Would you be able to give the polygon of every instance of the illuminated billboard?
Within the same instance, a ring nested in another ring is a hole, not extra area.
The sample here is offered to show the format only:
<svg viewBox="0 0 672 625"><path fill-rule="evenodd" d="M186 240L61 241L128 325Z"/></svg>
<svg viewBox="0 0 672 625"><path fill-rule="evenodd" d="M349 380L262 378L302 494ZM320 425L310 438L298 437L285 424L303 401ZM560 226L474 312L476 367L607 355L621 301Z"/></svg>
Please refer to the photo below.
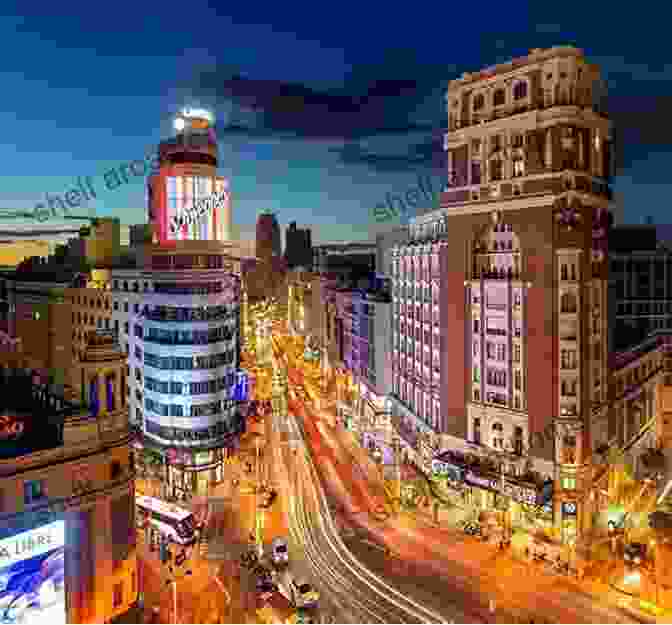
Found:
<svg viewBox="0 0 672 625"><path fill-rule="evenodd" d="M65 595L65 521L56 521L4 539L0 540L0 619L2 623L33 625L41 623L45 625L64 625L67 621Z"/></svg>
<svg viewBox="0 0 672 625"><path fill-rule="evenodd" d="M228 223L230 212L230 199L226 181L215 177L184 176L166 177L166 198L167 240L226 240Z"/></svg>

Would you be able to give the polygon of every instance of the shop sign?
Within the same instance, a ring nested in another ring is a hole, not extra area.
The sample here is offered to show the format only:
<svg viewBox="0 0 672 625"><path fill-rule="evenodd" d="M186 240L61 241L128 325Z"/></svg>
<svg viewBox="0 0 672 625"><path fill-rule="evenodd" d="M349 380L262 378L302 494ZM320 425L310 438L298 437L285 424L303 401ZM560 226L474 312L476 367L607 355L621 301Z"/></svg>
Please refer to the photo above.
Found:
<svg viewBox="0 0 672 625"><path fill-rule="evenodd" d="M195 455L195 465L205 465L209 464L213 462L212 457L212 451L208 451L204 452L197 452Z"/></svg>
<svg viewBox="0 0 672 625"><path fill-rule="evenodd" d="M577 502L562 502L562 512L563 516L577 516Z"/></svg>
<svg viewBox="0 0 672 625"><path fill-rule="evenodd" d="M18 437L24 432L25 426L24 421L5 415L0 415L0 439L8 439Z"/></svg>
<svg viewBox="0 0 672 625"><path fill-rule="evenodd" d="M519 502L534 506L537 506L537 494L536 490L522 486L509 482L504 482L503 487L503 493L512 499Z"/></svg>
<svg viewBox="0 0 672 625"><path fill-rule="evenodd" d="M466 471L465 478L464 477L465 482L473 486L484 488L496 491L499 490L499 480L495 478L489 478L477 475L472 470Z"/></svg>

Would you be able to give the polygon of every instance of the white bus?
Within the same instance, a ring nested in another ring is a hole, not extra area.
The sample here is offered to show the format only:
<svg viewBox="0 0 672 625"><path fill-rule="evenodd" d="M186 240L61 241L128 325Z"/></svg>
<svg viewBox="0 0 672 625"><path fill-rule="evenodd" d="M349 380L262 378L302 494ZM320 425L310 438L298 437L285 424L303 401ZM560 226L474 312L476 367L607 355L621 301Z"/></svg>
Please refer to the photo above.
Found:
<svg viewBox="0 0 672 625"><path fill-rule="evenodd" d="M192 512L174 505L152 497L136 495L137 523L141 528L146 518L162 534L166 536L173 542L184 545L190 544L195 541L196 522Z"/></svg>

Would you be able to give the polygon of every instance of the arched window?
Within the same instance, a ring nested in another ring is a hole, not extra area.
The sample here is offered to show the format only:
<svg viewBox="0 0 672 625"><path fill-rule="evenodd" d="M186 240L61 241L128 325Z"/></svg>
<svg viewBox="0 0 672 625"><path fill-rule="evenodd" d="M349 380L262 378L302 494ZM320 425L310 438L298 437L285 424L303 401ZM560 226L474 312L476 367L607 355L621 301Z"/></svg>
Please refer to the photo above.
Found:
<svg viewBox="0 0 672 625"><path fill-rule="evenodd" d="M513 90L513 94L514 100L524 99L527 95L527 82L523 81L519 81L515 83Z"/></svg>
<svg viewBox="0 0 672 625"><path fill-rule="evenodd" d="M564 293L561 297L561 313L576 313L577 307L576 298L573 293Z"/></svg>
<svg viewBox="0 0 672 625"><path fill-rule="evenodd" d="M125 281L123 283L123 289L124 291L128 291L128 283L129 282Z"/></svg>
<svg viewBox="0 0 672 625"><path fill-rule="evenodd" d="M484 105L485 100L483 94L478 94L474 97L473 104L473 109L476 111L482 109Z"/></svg>
<svg viewBox="0 0 672 625"><path fill-rule="evenodd" d="M514 452L516 455L523 456L523 429L517 425L514 432Z"/></svg>
<svg viewBox="0 0 672 625"><path fill-rule="evenodd" d="M499 106L504 104L505 102L505 93L504 89L499 89L495 91L493 98L493 105L495 106Z"/></svg>

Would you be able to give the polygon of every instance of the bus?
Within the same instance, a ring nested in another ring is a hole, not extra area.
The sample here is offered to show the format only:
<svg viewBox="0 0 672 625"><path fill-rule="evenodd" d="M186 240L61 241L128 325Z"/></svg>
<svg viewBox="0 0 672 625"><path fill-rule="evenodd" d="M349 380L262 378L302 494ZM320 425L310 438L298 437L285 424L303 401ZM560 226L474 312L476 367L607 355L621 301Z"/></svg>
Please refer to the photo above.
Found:
<svg viewBox="0 0 672 625"><path fill-rule="evenodd" d="M138 526L141 526L146 519L163 535L167 536L171 541L183 545L189 545L195 541L197 524L192 512L177 506L149 496L137 495L136 500Z"/></svg>

